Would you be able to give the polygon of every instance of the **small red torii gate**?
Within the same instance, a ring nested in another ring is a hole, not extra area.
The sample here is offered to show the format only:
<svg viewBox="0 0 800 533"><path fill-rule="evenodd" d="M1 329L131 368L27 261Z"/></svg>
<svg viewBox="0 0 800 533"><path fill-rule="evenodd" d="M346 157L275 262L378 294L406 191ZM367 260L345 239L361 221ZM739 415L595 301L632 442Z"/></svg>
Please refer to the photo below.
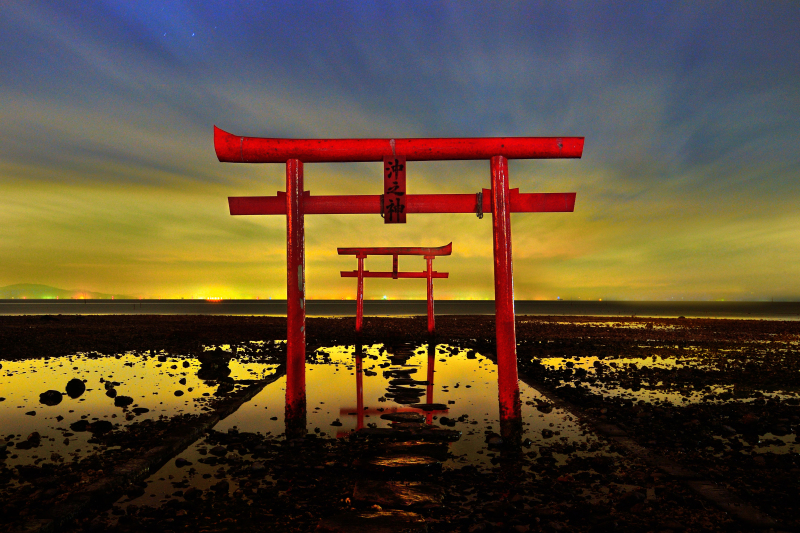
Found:
<svg viewBox="0 0 800 533"><path fill-rule="evenodd" d="M433 278L448 278L449 273L432 271L432 262L435 257L450 255L452 251L452 242L445 246L424 248L420 247L382 247L360 248L337 248L338 255L355 255L358 260L358 267L356 271L341 271L341 277L357 277L357 300L356 331L360 333L362 329L363 319L363 281L365 277L378 278L427 278L427 301L428 333L433 334L435 328L433 290ZM370 255L393 255L393 270L389 272L364 271L364 259ZM427 270L422 272L398 272L398 259L398 255L410 255L425 256Z"/></svg>
<svg viewBox="0 0 800 533"><path fill-rule="evenodd" d="M215 151L220 162L251 163L284 163L286 167L286 190L273 197L230 197L229 204L231 215L285 215L287 222L287 345L286 426L305 431L306 396L305 390L305 265L304 218L305 214L338 214L385 213L383 195L312 196L303 187L303 164L313 162L375 162L400 157L407 161L457 160L490 160L491 187L476 194L457 194L405 195L405 213L463 213L492 213L496 322L496 342L501 433L508 437L519 433L521 428L521 410L517 370L510 212L570 212L574 211L575 193L519 193L518 189L509 189L508 159L581 158L584 142L584 137L509 137L485 138L375 139L280 139L235 136L214 126Z"/></svg>

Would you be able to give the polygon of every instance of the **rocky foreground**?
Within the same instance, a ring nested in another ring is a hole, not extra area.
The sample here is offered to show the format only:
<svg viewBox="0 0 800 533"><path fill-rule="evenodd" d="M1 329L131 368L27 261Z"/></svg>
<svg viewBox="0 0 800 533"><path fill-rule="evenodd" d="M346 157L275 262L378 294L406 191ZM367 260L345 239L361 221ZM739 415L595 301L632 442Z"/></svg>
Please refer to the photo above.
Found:
<svg viewBox="0 0 800 533"><path fill-rule="evenodd" d="M175 483L173 496L162 506L111 506L122 495L135 498L145 473L123 472L136 460L178 434L189 434L208 421L192 415L128 426L124 430L96 433L113 450L72 463L45 462L21 470L4 467L4 459L14 448L0 450L0 530L123 531L356 531L358 517L404 513L408 521L388 523L386 531L697 531L800 530L800 510L795 506L800 468L794 442L800 420L798 394L800 323L772 321L518 317L518 348L521 377L547 394L551 401L524 407L544 411L561 405L589 424L586 429L602 436L604 445L591 450L554 438L548 446L509 445L490 433L485 436L494 469L440 467L446 444L367 433L348 439L319 438L316 434L289 440L244 433L202 430L214 472L215 483L203 491L192 486L192 475ZM285 338L285 319L257 317L44 316L0 318L0 361L94 351L112 353L128 350L149 350L183 354L201 353L203 346ZM494 317L438 317L437 326L440 341L492 354ZM363 342L427 341L424 318L367 318ZM351 319L308 319L309 348L355 342ZM103 497L86 489L105 481L108 493ZM280 363L281 352L249 355ZM732 512L728 501L751 513ZM239 489L229 494L228 483L235 481ZM18 484L13 493L2 488L12 483ZM374 522L365 531L380 531ZM180 454L162 460L181 461Z"/></svg>

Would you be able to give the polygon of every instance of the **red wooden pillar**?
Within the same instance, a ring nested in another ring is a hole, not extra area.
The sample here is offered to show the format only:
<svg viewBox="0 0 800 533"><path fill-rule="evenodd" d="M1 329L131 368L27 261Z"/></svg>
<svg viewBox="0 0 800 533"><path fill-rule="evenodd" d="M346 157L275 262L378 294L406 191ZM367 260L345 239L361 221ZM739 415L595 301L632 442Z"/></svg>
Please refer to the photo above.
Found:
<svg viewBox="0 0 800 533"><path fill-rule="evenodd" d="M288 438L305 434L306 426L305 352L305 260L303 186L303 162L297 159L289 159L286 163L287 266L287 349L285 418Z"/></svg>
<svg viewBox="0 0 800 533"><path fill-rule="evenodd" d="M356 329L356 333L361 333L363 324L363 288L364 260L365 256L361 255L357 255L358 265L357 294L357 306Z"/></svg>
<svg viewBox="0 0 800 533"><path fill-rule="evenodd" d="M491 160L491 187L494 263L496 319L496 341L501 432L504 438L513 439L521 434L521 406L518 381L516 349L514 299L513 290L513 280L508 162L504 156L493 156Z"/></svg>
<svg viewBox="0 0 800 533"><path fill-rule="evenodd" d="M428 324L428 333L433 334L435 330L434 308L433 293L432 263L433 257L434 256L425 256L427 264L427 302Z"/></svg>

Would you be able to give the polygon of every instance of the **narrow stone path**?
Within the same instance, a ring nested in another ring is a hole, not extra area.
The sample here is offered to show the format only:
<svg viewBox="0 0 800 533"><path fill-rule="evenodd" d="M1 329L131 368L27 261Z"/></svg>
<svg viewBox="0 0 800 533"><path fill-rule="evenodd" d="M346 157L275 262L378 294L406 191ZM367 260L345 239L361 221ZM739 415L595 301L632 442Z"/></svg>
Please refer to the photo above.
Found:
<svg viewBox="0 0 800 533"><path fill-rule="evenodd" d="M426 512L443 506L444 488L436 482L442 475L442 463L448 456L449 443L460 439L462 432L426 425L424 414L413 412L384 413L380 418L390 421L391 428L361 428L351 438L378 442L375 452L356 461L353 467L357 470L352 502L359 508L321 520L315 530L321 533L392 533L401 531L410 533L427 531ZM385 372L393 378L391 393L409 398L404 403L419 402L420 389L414 389L413 385L427 385L427 381L418 381L410 378L415 369L406 370L394 368ZM415 404L414 407L444 409L444 405ZM396 356L395 364L403 364L405 359Z"/></svg>
<svg viewBox="0 0 800 533"><path fill-rule="evenodd" d="M355 486L352 501L366 510L354 510L321 520L315 531L329 533L352 532L426 532L425 511L443 506L444 488L437 483L442 471L442 460L447 456L449 443L460 438L460 431L433 428L424 424L424 419L409 421L406 413L402 413L404 421L392 423L400 426L379 432L369 428L361 429L353 438L363 438L382 441L373 455L360 459L354 466L358 471L359 478ZM392 414L382 416L392 420Z"/></svg>

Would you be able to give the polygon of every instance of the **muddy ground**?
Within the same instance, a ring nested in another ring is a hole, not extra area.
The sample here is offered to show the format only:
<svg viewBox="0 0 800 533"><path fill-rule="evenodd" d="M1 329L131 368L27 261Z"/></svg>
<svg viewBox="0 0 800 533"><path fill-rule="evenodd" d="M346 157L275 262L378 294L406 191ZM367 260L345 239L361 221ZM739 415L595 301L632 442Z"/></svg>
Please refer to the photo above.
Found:
<svg viewBox="0 0 800 533"><path fill-rule="evenodd" d="M688 319L517 317L519 368L526 381L571 405L595 425L613 424L645 449L674 460L703 479L709 479L776 520L775 530L800 530L800 510L793 502L800 490L798 456L791 445L800 425L800 389L800 322ZM446 487L444 506L419 510L431 531L744 531L754 528L696 495L681 478L670 475L612 443L602 450L583 450L555 438L550 446L493 448L495 469L486 472L469 466L422 474ZM311 531L320 519L359 505L351 499L358 475L352 464L379 444L366 439L328 439L315 436L287 441L258 435L209 432L205 435L219 480L213 489L199 491L177 480L173 497L161 507L110 507L123 493L134 497L141 487L131 483L79 509L57 529L68 531ZM0 361L88 352L115 353L131 350L200 355L206 346L285 338L285 319L266 317L197 316L39 316L0 318ZM189 415L96 434L112 450L72 463L46 461L23 470L6 468L3 459L14 447L0 451L0 490L13 479L21 483L14 493L0 492L0 529L30 526L72 495L183 428L198 423ZM438 340L491 354L494 334L493 317L437 317ZM427 342L426 318L366 318L363 343L402 340ZM352 319L309 318L307 324L309 353L316 347L356 342ZM274 349L248 355L266 362L280 362L284 354ZM225 482L235 477L241 489L228 495ZM658 359L681 362L669 369L650 364ZM639 400L645 391L672 401ZM549 409L546 404L525 409Z"/></svg>

